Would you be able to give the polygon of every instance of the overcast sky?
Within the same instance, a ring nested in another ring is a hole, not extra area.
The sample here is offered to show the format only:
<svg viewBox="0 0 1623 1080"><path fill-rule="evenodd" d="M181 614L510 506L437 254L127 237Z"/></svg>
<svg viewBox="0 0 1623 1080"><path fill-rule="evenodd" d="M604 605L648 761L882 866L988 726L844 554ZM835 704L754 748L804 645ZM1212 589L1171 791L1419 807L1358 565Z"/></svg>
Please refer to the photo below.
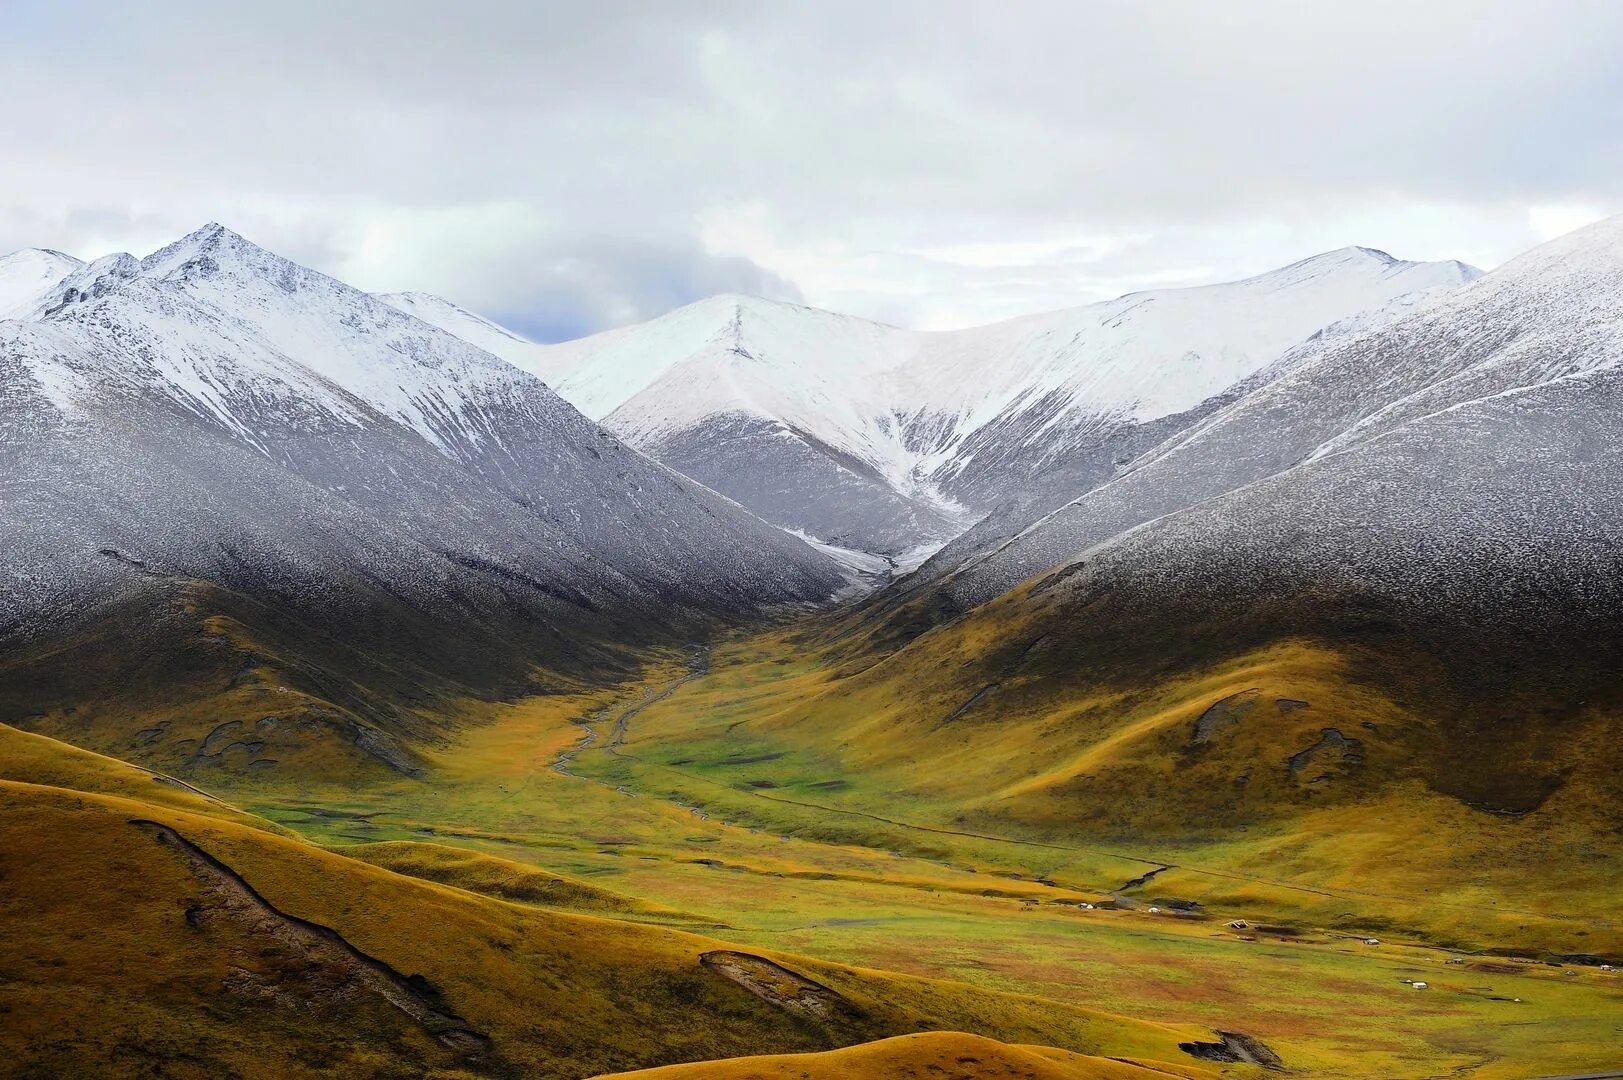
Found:
<svg viewBox="0 0 1623 1080"><path fill-rule="evenodd" d="M142 254L212 219L276 251L368 289L427 289L549 341L636 320L718 291L754 292L920 327L955 327L1100 299L1134 289L1236 278L1348 243L1378 247L1408 259L1458 258L1484 266L1623 206L1623 3L1404 0L1400 3L887 3L343 2L0 0L0 250L46 245L86 257L120 249Z"/></svg>

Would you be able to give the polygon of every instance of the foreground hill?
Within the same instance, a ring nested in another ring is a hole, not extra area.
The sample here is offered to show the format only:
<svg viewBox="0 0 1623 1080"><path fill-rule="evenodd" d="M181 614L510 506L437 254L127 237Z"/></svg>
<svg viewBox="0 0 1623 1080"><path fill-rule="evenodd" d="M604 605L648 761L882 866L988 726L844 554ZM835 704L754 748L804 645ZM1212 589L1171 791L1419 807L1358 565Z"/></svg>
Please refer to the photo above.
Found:
<svg viewBox="0 0 1623 1080"><path fill-rule="evenodd" d="M1012 1046L959 1032L904 1036L842 1050L813 1054L766 1056L688 1064L615 1075L626 1080L850 1080L869 1077L890 1080L976 1080L999 1076L1027 1080L1161 1080L1173 1077L1195 1080L1219 1075L1208 1070L1160 1062L1136 1063L1075 1054L1046 1047Z"/></svg>
<svg viewBox="0 0 1623 1080"><path fill-rule="evenodd" d="M975 518L1011 500L1049 508L1110 477L1117 466L1209 412L1215 398L1307 338L1378 325L1477 276L1460 263L1410 263L1365 248L1335 251L1247 280L1201 288L1148 291L1099 304L950 333L918 333L809 308L737 296L714 297L649 322L554 346L534 346L441 300L414 294L389 299L453 333L462 333L547 379L561 394L648 454L740 501L770 521L841 546L896 556L953 537Z"/></svg>
<svg viewBox="0 0 1623 1080"><path fill-rule="evenodd" d="M122 255L75 267L39 297L29 318L0 322L0 503L0 550L0 715L179 767L230 752L233 768L277 768L311 739L336 740L388 767L412 769L410 743L429 734L412 706L444 695L509 693L532 684L540 671L567 678L612 669L626 645L687 638L720 620L780 604L823 601L846 583L835 563L726 500L625 447L557 397L532 375L363 293L266 252L220 226L209 226L141 261ZM97 703L122 731L98 730Z"/></svg>

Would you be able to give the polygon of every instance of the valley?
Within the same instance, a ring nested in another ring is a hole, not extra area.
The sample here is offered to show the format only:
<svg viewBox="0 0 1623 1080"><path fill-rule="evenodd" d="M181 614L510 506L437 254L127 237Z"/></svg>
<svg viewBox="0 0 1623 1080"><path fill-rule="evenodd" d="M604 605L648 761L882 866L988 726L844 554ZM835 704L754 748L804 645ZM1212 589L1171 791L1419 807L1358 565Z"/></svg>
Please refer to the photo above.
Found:
<svg viewBox="0 0 1623 1080"><path fill-rule="evenodd" d="M1379 888L1335 865L1324 849L1281 859L1282 846L1301 846L1325 825L1310 812L1265 836L1241 842L1059 840L1033 831L954 828L952 804L896 789L886 778L839 766L827 752L742 732L753 718L778 713L818 675L777 632L720 643L709 672L687 672L691 658L673 654L607 700L528 700L492 712L436 764L434 791L407 784L287 796L248 788L235 796L245 807L336 850L369 859L368 851L421 843L468 849L649 905L627 917L693 929L743 945L1025 993L1091 1008L1254 1035L1297 1071L1342 1076L1526 1075L1529 1060L1578 1070L1618 1036L1623 980L1597 966L1623 949L1607 893L1450 879L1448 869L1405 854ZM423 873L380 854L381 865Z"/></svg>

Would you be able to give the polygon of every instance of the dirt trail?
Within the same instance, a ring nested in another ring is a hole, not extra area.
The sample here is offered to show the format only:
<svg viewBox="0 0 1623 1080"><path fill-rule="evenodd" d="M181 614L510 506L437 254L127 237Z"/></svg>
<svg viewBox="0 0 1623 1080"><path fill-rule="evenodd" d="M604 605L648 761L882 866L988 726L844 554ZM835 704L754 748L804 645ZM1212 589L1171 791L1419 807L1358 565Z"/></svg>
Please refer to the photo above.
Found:
<svg viewBox="0 0 1623 1080"><path fill-rule="evenodd" d="M706 646L695 645L693 654L688 661L688 670L685 675L669 683L656 694L651 688L645 688L643 700L623 712L616 721L604 746L605 750L612 753L623 744L632 719L652 705L668 698L684 685L710 673L710 649Z"/></svg>
<svg viewBox="0 0 1623 1080"><path fill-rule="evenodd" d="M212 895L213 906L188 910L187 919L198 925L211 916L224 915L300 957L306 968L339 975L337 984L301 985L294 979L280 981L242 969L234 987L240 991L277 1000L305 998L334 1005L356 989L378 995L422 1026L427 1032L468 1061L489 1060L493 1047L490 1038L469 1028L465 1021L438 1003L438 992L420 976L405 976L381 960L360 951L335 930L282 912L271 904L231 868L164 824L137 818L129 823L154 837L158 843L174 851Z"/></svg>
<svg viewBox="0 0 1623 1080"><path fill-rule="evenodd" d="M684 675L668 683L656 693L653 687L644 687L642 698L616 718L601 749L616 755L627 734L631 720L650 706L669 697L682 686L709 673L710 647L695 644ZM598 726L611 710L612 706L606 707L573 721L584 729L585 733L575 745L561 752L550 764L551 768L564 775L610 787L623 794L634 795L629 790L569 771L569 767L581 754L595 745L599 737Z"/></svg>

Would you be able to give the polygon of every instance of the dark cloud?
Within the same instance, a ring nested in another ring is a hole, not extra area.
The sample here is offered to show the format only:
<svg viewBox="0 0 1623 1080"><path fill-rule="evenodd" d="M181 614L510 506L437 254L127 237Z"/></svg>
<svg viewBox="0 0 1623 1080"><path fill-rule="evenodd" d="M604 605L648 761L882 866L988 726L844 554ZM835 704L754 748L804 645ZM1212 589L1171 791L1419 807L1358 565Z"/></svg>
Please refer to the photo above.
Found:
<svg viewBox="0 0 1623 1080"><path fill-rule="evenodd" d="M0 241L139 246L213 217L373 288L436 288L471 306L517 313L547 326L596 327L713 289L800 290L810 301L922 324L963 321L1076 302L1186 270L1231 277L1346 242L1385 247L1400 255L1497 261L1543 236L1541 223L1623 208L1623 5L1575 2L1531 10L1510 0L1122 4L832 0L796 6L720 2L596 5L489 0L456 8L433 2L167 0L159 6L92 0L0 3L0 132ZM476 269L481 257L507 267L519 242L531 263L516 279ZM128 229L74 225L84 213L128 214ZM508 297L512 279L546 291L523 303ZM996 244L1012 245L1010 263L982 265Z"/></svg>

